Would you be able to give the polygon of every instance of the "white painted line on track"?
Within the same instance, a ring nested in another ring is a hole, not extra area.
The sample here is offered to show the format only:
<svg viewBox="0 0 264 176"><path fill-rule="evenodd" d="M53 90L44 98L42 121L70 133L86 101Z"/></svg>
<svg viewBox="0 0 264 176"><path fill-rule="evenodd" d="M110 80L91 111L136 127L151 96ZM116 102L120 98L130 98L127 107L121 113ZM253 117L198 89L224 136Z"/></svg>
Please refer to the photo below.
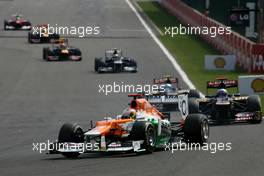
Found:
<svg viewBox="0 0 264 176"><path fill-rule="evenodd" d="M146 22L140 15L139 13L129 0L126 0L126 2L138 18L141 23L142 24L153 39L163 52L176 70L177 72L178 70L179 75L186 84L190 89L195 89L195 87L188 77L187 75L177 62L175 58L172 55L167 49L156 36Z"/></svg>

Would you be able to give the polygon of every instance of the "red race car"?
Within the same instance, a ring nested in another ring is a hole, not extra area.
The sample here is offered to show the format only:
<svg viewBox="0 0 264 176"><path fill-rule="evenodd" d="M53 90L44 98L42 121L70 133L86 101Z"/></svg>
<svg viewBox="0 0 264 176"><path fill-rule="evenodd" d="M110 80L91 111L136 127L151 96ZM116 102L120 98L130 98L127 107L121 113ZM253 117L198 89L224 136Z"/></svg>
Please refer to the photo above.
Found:
<svg viewBox="0 0 264 176"><path fill-rule="evenodd" d="M30 22L23 17L22 15L18 14L14 14L14 16L13 14L9 20L5 20L4 23L4 30L30 30L32 26Z"/></svg>

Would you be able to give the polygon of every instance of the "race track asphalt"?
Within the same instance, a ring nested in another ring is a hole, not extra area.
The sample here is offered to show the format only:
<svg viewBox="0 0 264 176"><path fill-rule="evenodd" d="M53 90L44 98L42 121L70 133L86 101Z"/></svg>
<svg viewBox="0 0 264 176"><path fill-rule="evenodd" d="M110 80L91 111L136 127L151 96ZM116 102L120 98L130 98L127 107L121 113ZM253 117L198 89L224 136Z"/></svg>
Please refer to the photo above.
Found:
<svg viewBox="0 0 264 176"><path fill-rule="evenodd" d="M59 155L52 155L40 154L36 151L32 151L32 143L56 139L59 129L64 122L77 122L84 127L88 126L90 120L99 120L106 116L111 116L120 114L130 100L125 93L119 94L115 93L107 96L98 92L98 85L111 84L115 81L119 83L140 84L151 84L153 77L159 77L163 74L178 75L171 64L147 32L124 0L41 0L0 0L0 22L12 14L18 12L29 18L33 24L47 23L65 26L100 26L101 34L97 36L90 36L83 38L74 37L69 39L70 44L80 48L83 53L83 62L43 62L42 57L42 49L46 44L31 45L27 43L27 32L15 31L2 31L3 23L0 32L0 163L0 175L17 175L24 176L57 175L106 175L110 176L127 175L147 175L151 176L158 175L212 175L216 176L231 175L262 175L264 171L264 151L263 125L242 125L211 127L210 142L232 142L232 151L218 151L214 154L208 151L176 151L172 153L168 151L161 151L148 155L97 155L91 154L83 155L78 159L67 159ZM122 48L125 55L135 58L138 62L139 72L135 74L124 73L120 74L96 74L93 70L95 57L104 55L104 50L113 47ZM187 87L182 83L183 88Z"/></svg>

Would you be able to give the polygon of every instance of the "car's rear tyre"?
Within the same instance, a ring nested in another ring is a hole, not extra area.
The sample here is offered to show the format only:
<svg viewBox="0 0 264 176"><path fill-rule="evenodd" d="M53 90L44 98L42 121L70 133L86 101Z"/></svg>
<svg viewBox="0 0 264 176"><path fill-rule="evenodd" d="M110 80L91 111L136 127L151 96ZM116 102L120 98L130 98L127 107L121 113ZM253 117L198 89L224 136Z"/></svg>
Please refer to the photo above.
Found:
<svg viewBox="0 0 264 176"><path fill-rule="evenodd" d="M250 112L257 112L257 111L261 112L261 101L259 96L255 95L252 95L248 97L247 100L247 111ZM253 119L249 122L253 123L261 123L262 119L261 114L260 117Z"/></svg>
<svg viewBox="0 0 264 176"><path fill-rule="evenodd" d="M61 128L59 132L58 138L58 142L61 143L69 142L78 143L83 143L84 141L84 133L82 129L79 125L75 124L65 123ZM81 154L77 152L63 152L62 155L69 158L74 158L79 156Z"/></svg>
<svg viewBox="0 0 264 176"><path fill-rule="evenodd" d="M32 43L32 39L31 41L32 37L32 33L30 32L28 32L28 43Z"/></svg>
<svg viewBox="0 0 264 176"><path fill-rule="evenodd" d="M189 114L186 119L184 125L183 129L184 131L184 135L186 140L191 143L198 143L202 144L206 143L209 137L209 124L207 119L205 115L201 114Z"/></svg>
<svg viewBox="0 0 264 176"><path fill-rule="evenodd" d="M148 122L136 121L133 125L132 130L130 135L131 139L135 141L138 140L144 140L143 147L146 151L146 153L151 153L155 150L156 140L156 130L152 124Z"/></svg>
<svg viewBox="0 0 264 176"><path fill-rule="evenodd" d="M43 48L43 60L47 60L45 61L49 60L47 58L48 52L48 48Z"/></svg>
<svg viewBox="0 0 264 176"><path fill-rule="evenodd" d="M196 98L189 98L188 101L189 114L192 114L199 113L199 104Z"/></svg>
<svg viewBox="0 0 264 176"><path fill-rule="evenodd" d="M94 70L95 72L99 72L98 68L101 66L102 66L102 59L100 58L95 58L94 65Z"/></svg>
<svg viewBox="0 0 264 176"><path fill-rule="evenodd" d="M82 57L79 57L81 58L76 61L82 61Z"/></svg>
<svg viewBox="0 0 264 176"><path fill-rule="evenodd" d="M137 73L137 63L136 61L133 61L132 66L136 68L136 70L132 71L132 73Z"/></svg>
<svg viewBox="0 0 264 176"><path fill-rule="evenodd" d="M191 98L200 98L201 96L200 97L200 92L199 91L194 89L190 89L189 92L188 97Z"/></svg>
<svg viewBox="0 0 264 176"><path fill-rule="evenodd" d="M6 28L7 24L7 21L5 19L4 24L4 30L7 30L7 26Z"/></svg>

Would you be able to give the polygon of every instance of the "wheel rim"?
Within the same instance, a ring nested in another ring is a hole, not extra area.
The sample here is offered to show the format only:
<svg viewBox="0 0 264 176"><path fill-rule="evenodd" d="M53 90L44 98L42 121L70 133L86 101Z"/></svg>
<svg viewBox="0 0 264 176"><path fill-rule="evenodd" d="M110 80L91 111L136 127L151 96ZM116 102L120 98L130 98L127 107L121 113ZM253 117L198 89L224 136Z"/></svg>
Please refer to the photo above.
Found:
<svg viewBox="0 0 264 176"><path fill-rule="evenodd" d="M154 147L155 143L155 138L154 134L155 136L153 128L148 128L147 134L148 136L148 142L151 147Z"/></svg>
<svg viewBox="0 0 264 176"><path fill-rule="evenodd" d="M208 124L206 120L203 120L202 124L201 133L204 140L207 140L209 137L209 128Z"/></svg>
<svg viewBox="0 0 264 176"><path fill-rule="evenodd" d="M75 136L78 141L79 142L83 142L83 133L82 129L78 128L75 133Z"/></svg>

